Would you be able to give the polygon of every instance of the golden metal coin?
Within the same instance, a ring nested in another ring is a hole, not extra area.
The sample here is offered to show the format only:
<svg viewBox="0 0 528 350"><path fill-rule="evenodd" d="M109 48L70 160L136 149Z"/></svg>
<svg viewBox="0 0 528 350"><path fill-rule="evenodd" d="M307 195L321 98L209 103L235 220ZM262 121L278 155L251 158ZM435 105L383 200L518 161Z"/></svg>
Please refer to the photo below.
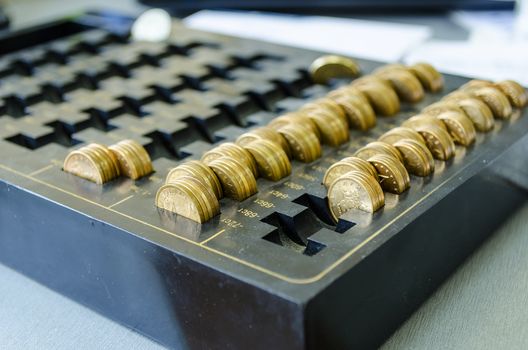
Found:
<svg viewBox="0 0 528 350"><path fill-rule="evenodd" d="M346 57L335 55L327 55L317 58L311 65L309 69L313 81L318 84L325 84L334 78L351 78L360 74L360 66L352 59Z"/></svg>
<svg viewBox="0 0 528 350"><path fill-rule="evenodd" d="M376 205L376 199L370 188L369 184L363 177L359 176L354 170L337 179L330 187L328 193L328 198L329 208L333 218L337 222L340 216L353 209L361 210L367 212L373 213L377 210Z"/></svg>
<svg viewBox="0 0 528 350"><path fill-rule="evenodd" d="M402 127L396 127L388 131L379 137L378 140L392 145L397 142L403 139L412 139L425 145L425 141L421 135L416 131L408 127L400 126Z"/></svg>
<svg viewBox="0 0 528 350"><path fill-rule="evenodd" d="M434 170L435 164L433 156L429 150L424 144L413 139L403 139L396 142L394 145L400 152L403 158L403 163L408 171L410 173L417 176L424 177L430 175Z"/></svg>
<svg viewBox="0 0 528 350"><path fill-rule="evenodd" d="M257 186L255 177L249 168L244 164L235 159L226 156L214 160L209 163L210 168L214 171L220 181L225 196L237 201L241 201L249 197L257 192Z"/></svg>
<svg viewBox="0 0 528 350"><path fill-rule="evenodd" d="M121 143L125 143L131 146L133 149L135 153L139 158L141 162L142 166L142 171L143 175L141 176L146 176L154 171L151 159L148 153L144 147L136 141L129 139L119 142Z"/></svg>
<svg viewBox="0 0 528 350"><path fill-rule="evenodd" d="M136 180L153 172L152 163L150 157L142 145L133 140L128 140L128 139L119 142L109 147L109 149L119 161L120 171L126 176L132 179Z"/></svg>
<svg viewBox="0 0 528 350"><path fill-rule="evenodd" d="M302 106L300 110L302 112L308 112L306 113L314 112L317 114L321 113L328 114L333 117L336 117L340 119L348 126L348 120L344 109L335 101L328 97L323 97Z"/></svg>
<svg viewBox="0 0 528 350"><path fill-rule="evenodd" d="M485 102L492 111L495 117L501 119L506 119L510 117L512 113L512 108L510 103L507 97L501 90L494 86L486 86L474 87L469 84L465 87L460 88Z"/></svg>
<svg viewBox="0 0 528 350"><path fill-rule="evenodd" d="M278 130L286 139L290 146L294 159L305 163L309 163L317 159L321 156L321 147L318 139L310 129L301 124L288 124L278 129Z"/></svg>
<svg viewBox="0 0 528 350"><path fill-rule="evenodd" d="M444 80L442 75L431 65L427 63L417 63L413 65L408 67L411 72L418 78L425 89L432 92L437 92L443 89L444 84Z"/></svg>
<svg viewBox="0 0 528 350"><path fill-rule="evenodd" d="M455 155L455 145L453 140L445 129L439 127L435 125L420 124L415 126L414 129L420 133L425 140L428 148L436 159L445 161L451 158Z"/></svg>
<svg viewBox="0 0 528 350"><path fill-rule="evenodd" d="M279 145L287 155L291 159L291 151L289 145L283 136L275 130L270 127L264 126L265 127L260 127L243 134L237 138L236 143L243 147L248 144L256 140L265 139L273 142Z"/></svg>
<svg viewBox="0 0 528 350"><path fill-rule="evenodd" d="M468 146L474 142L476 137L476 131L471 120L467 117L465 113L461 113L449 111L445 111L436 117L445 123L450 134L455 142L463 146Z"/></svg>
<svg viewBox="0 0 528 350"><path fill-rule="evenodd" d="M384 142L378 141L373 141L364 146L355 152L354 156L362 159L367 160L374 155L379 154L385 154L394 158L397 160L401 161L403 160L402 156L396 148L390 144Z"/></svg>
<svg viewBox="0 0 528 350"><path fill-rule="evenodd" d="M424 125L433 125L446 131L447 131L447 127L446 126L443 122L436 118L432 115L426 114L419 114L408 119L402 123L402 126L410 128L416 130L416 127Z"/></svg>
<svg viewBox="0 0 528 350"><path fill-rule="evenodd" d="M262 177L272 181L277 181L291 174L291 164L286 154L280 146L275 143L264 139L256 140L244 146L245 149L250 152L256 161L259 173Z"/></svg>
<svg viewBox="0 0 528 350"><path fill-rule="evenodd" d="M348 85L334 90L327 95L328 98L336 102L345 112L350 127L361 130L368 130L376 125L376 118L375 113L366 95L358 89L352 86Z"/></svg>
<svg viewBox="0 0 528 350"><path fill-rule="evenodd" d="M101 168L92 157L91 157L81 151L77 150L69 153L64 162L63 166L63 170L76 176L80 177L98 184L104 184L104 179L103 172Z"/></svg>
<svg viewBox="0 0 528 350"><path fill-rule="evenodd" d="M373 177L369 174L361 171L360 172L354 171L353 176L362 179L368 186L367 188L372 197L374 201L374 211L376 211L380 208L385 205L385 196L382 188L379 182L379 176ZM350 175L344 175L349 177ZM372 166L374 170L376 169Z"/></svg>
<svg viewBox="0 0 528 350"><path fill-rule="evenodd" d="M324 176L323 181L323 185L328 189L333 182L338 178L343 175L351 171L357 171L365 173L377 180L377 173L371 164L364 160L360 158L354 157L348 157L335 163L329 167ZM371 171L375 172L372 175Z"/></svg>
<svg viewBox="0 0 528 350"><path fill-rule="evenodd" d="M436 117L442 113L447 112L454 112L463 114L465 113L457 104L452 101L446 100L441 100L439 101L434 103L424 108L421 113L422 114L430 115Z"/></svg>
<svg viewBox="0 0 528 350"><path fill-rule="evenodd" d="M398 96L391 86L386 81L374 76L368 76L355 80L351 85L357 88L366 95L370 103L376 112L385 116L391 116L397 114L400 109L400 104Z"/></svg>
<svg viewBox="0 0 528 350"><path fill-rule="evenodd" d="M463 91L456 91L444 97L444 100L451 101L459 106L466 114L470 118L474 125L476 130L480 132L487 132L494 128L494 120L492 111L483 101Z"/></svg>
<svg viewBox="0 0 528 350"><path fill-rule="evenodd" d="M508 98L510 102L514 107L519 108L523 108L527 105L528 101L528 94L523 86L516 82L512 80L504 80L495 84Z"/></svg>
<svg viewBox="0 0 528 350"><path fill-rule="evenodd" d="M204 163L200 161L196 160L192 160L184 163L170 170L166 178L166 183L170 183L182 177L186 176L190 176L195 178L203 182L207 187L211 188L217 199L221 199L223 196L222 188L218 178L211 168Z"/></svg>
<svg viewBox="0 0 528 350"><path fill-rule="evenodd" d="M382 67L376 70L374 74L388 81L402 100L414 103L423 99L425 95L423 87L417 77L406 68L399 68L389 65L389 67Z"/></svg>
<svg viewBox="0 0 528 350"><path fill-rule="evenodd" d="M188 218L199 223L203 223L209 220L220 212L220 208L219 203L212 190L196 179L192 177L188 177L184 176L168 184L163 185L157 192L155 202L156 206L163 209Z"/></svg>
<svg viewBox="0 0 528 350"><path fill-rule="evenodd" d="M104 182L110 181L116 178L120 175L120 170L117 158L106 146L97 143L93 143L88 145L84 147L85 152L93 152L94 157L99 159L99 161L102 167L105 178Z"/></svg>
<svg viewBox="0 0 528 350"><path fill-rule="evenodd" d="M258 176L258 172L256 163L253 157L245 149L238 145L234 143L230 142L226 142L203 154L201 159L206 165L210 165L213 160L226 156L236 159L248 167L248 168L253 174L256 178Z"/></svg>
<svg viewBox="0 0 528 350"><path fill-rule="evenodd" d="M268 125L270 127L278 131L281 127L291 124L301 125L310 129L317 138L321 141L321 135L319 130L316 124L304 113L298 111L296 112L291 112L287 114L278 117L272 120Z"/></svg>
<svg viewBox="0 0 528 350"><path fill-rule="evenodd" d="M350 136L348 126L343 120L337 117L334 117L328 114L318 113L313 113L307 112L308 117L316 124L319 131L321 135L321 139L322 143L334 147L336 147L348 141Z"/></svg>
<svg viewBox="0 0 528 350"><path fill-rule="evenodd" d="M410 184L410 180L409 175L403 164L399 160L384 154L377 154L368 159L368 160L376 169L380 178L380 185L385 191L397 194L401 194L409 188Z"/></svg>

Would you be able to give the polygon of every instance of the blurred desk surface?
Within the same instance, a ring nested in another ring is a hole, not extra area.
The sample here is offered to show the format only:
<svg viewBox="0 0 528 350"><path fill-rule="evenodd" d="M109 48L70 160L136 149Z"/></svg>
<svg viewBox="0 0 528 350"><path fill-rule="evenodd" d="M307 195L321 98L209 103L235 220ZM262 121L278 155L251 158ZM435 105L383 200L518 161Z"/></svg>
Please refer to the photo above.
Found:
<svg viewBox="0 0 528 350"><path fill-rule="evenodd" d="M473 255L444 284L383 346L383 350L402 349L524 349L528 347L528 293L528 253L528 203L516 213ZM46 288L0 264L0 346L5 349L164 349L160 345ZM16 27L51 19L86 8L109 8L134 13L142 9L132 0L118 0L111 2L100 0L63 1L59 0L15 0L8 2L7 9ZM434 33L444 38L465 35L464 31L438 19L427 19L432 25ZM423 19L415 19L414 23L424 24ZM388 20L400 22L399 17ZM382 20L381 16L370 19Z"/></svg>

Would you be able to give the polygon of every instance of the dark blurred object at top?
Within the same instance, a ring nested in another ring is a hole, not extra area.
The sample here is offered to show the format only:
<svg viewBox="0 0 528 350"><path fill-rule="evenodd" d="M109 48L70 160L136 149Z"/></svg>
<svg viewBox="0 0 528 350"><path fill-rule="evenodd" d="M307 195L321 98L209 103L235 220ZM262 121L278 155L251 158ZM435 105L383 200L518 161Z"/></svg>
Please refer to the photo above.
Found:
<svg viewBox="0 0 528 350"><path fill-rule="evenodd" d="M496 10L513 9L515 1L501 0L138 0L142 3L151 6L164 8L176 13L189 12L205 9L248 9L325 14L340 13L374 12L383 13L398 11L404 12L413 11L444 11L456 9Z"/></svg>

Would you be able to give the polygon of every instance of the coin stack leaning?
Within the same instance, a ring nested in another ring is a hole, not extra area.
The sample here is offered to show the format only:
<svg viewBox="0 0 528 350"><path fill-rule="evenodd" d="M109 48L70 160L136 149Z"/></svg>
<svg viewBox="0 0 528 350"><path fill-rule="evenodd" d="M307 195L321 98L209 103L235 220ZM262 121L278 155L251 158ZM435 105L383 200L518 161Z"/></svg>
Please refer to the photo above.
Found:
<svg viewBox="0 0 528 350"><path fill-rule="evenodd" d="M71 151L65 159L63 166L64 171L98 184L103 184L117 178L120 174L120 170L119 163L115 155L105 146L96 143L92 143L77 150Z"/></svg>
<svg viewBox="0 0 528 350"><path fill-rule="evenodd" d="M113 145L109 146L110 151L114 154L118 161L121 174L134 180L136 180L152 173L153 169L152 163L149 155L142 145L133 140L128 139L119 142Z"/></svg>

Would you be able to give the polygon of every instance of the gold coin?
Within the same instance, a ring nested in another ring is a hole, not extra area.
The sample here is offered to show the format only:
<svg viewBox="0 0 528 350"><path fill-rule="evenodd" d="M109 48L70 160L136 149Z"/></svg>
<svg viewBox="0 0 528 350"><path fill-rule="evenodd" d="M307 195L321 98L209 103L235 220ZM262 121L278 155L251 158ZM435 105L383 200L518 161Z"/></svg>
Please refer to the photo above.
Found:
<svg viewBox="0 0 528 350"><path fill-rule="evenodd" d="M402 100L414 103L423 99L425 95L423 88L418 78L407 69L405 68L397 68L393 65L388 67L382 67L374 72L375 74L381 78L388 81Z"/></svg>
<svg viewBox="0 0 528 350"><path fill-rule="evenodd" d="M134 140L129 139L121 141L121 143L125 143L130 145L139 159L141 163L142 172L142 176L144 176L148 175L154 171L151 159L148 153L144 147L136 141Z"/></svg>
<svg viewBox="0 0 528 350"><path fill-rule="evenodd" d="M442 75L431 65L427 63L417 63L409 67L409 70L418 78L425 89L432 92L437 92L443 89L444 84L444 80Z"/></svg>
<svg viewBox="0 0 528 350"><path fill-rule="evenodd" d="M268 125L270 127L278 131L282 127L289 124L294 124L301 125L310 129L319 140L321 140L321 135L319 130L317 126L305 113L297 112L293 112L280 116L272 120Z"/></svg>
<svg viewBox="0 0 528 350"><path fill-rule="evenodd" d="M346 160L342 160L331 165L326 172L323 179L323 185L328 189L333 182L338 178L343 175L351 171L358 171L363 172L377 179L377 173L370 163L360 158L354 157L349 157L348 161ZM374 170L374 176L363 164L358 161L364 162Z"/></svg>
<svg viewBox="0 0 528 350"><path fill-rule="evenodd" d="M104 182L112 180L116 178L120 175L120 170L117 158L106 146L97 143L93 143L86 146L85 147L86 152L94 152L99 159L99 162L103 170L106 175Z"/></svg>
<svg viewBox="0 0 528 350"><path fill-rule="evenodd" d="M352 171L338 178L330 187L328 193L328 198L329 208L333 218L337 222L339 218L345 213L353 209L361 210L367 212L373 213L376 209L375 204L376 200L369 189L369 186L363 178L356 176L356 172Z"/></svg>
<svg viewBox="0 0 528 350"><path fill-rule="evenodd" d="M237 160L227 156L220 158L214 160L209 164L210 168L214 171L220 181L225 196L237 201L241 201L249 197L257 192L257 185L254 175L248 167Z"/></svg>
<svg viewBox="0 0 528 350"><path fill-rule="evenodd" d="M230 142L226 142L221 144L213 149L207 152L202 156L201 160L207 165L214 160L222 157L227 156L236 159L241 162L248 167L255 177L258 176L258 172L256 163L254 159L245 149L238 145L234 143Z"/></svg>
<svg viewBox="0 0 528 350"><path fill-rule="evenodd" d="M346 57L335 55L327 55L317 58L311 65L309 69L313 81L318 84L325 84L334 78L351 78L360 74L360 66L352 59Z"/></svg>
<svg viewBox="0 0 528 350"><path fill-rule="evenodd" d="M340 160L340 162L343 162L352 164L356 166L362 171L366 173L371 175L377 182L378 180L378 174L375 168L367 161L357 157L346 157Z"/></svg>
<svg viewBox="0 0 528 350"><path fill-rule="evenodd" d="M261 176L272 181L277 181L291 174L291 164L286 154L280 146L268 140L260 139L262 140L256 140L244 146L245 149L250 152L256 161L258 167L258 171Z"/></svg>
<svg viewBox="0 0 528 350"><path fill-rule="evenodd" d="M212 189L214 194L217 199L221 199L223 196L222 188L220 183L215 173L207 165L200 161L195 160L191 160L184 163L170 170L166 178L166 183L170 183L184 176L190 176L195 178L201 181L208 187Z"/></svg>
<svg viewBox="0 0 528 350"><path fill-rule="evenodd" d="M430 175L434 170L435 165L433 156L429 150L424 144L413 139L403 139L396 142L394 145L400 152L403 158L403 163L408 171L410 173L417 176L424 177Z"/></svg>
<svg viewBox="0 0 528 350"><path fill-rule="evenodd" d="M446 111L451 112L461 113L464 114L464 112L457 104L452 101L446 100L442 100L437 102L436 102L424 108L421 113L422 114L430 115L436 117L440 114L446 112Z"/></svg>
<svg viewBox="0 0 528 350"><path fill-rule="evenodd" d="M476 131L471 120L467 117L465 113L461 113L449 111L445 111L436 117L445 123L450 134L455 142L464 146L468 146L474 142L476 137Z"/></svg>
<svg viewBox="0 0 528 350"><path fill-rule="evenodd" d="M483 101L463 91L456 91L456 93L450 94L443 98L458 105L472 121L477 131L482 132L490 131L494 126L494 120L492 111Z"/></svg>
<svg viewBox="0 0 528 350"><path fill-rule="evenodd" d="M435 125L420 124L422 125L417 125L413 128L420 133L425 140L428 148L436 159L445 161L453 157L455 153L455 145L452 139L446 130Z"/></svg>
<svg viewBox="0 0 528 350"><path fill-rule="evenodd" d="M301 111L304 112L309 112L313 111L317 113L321 113L328 114L331 116L336 117L342 120L348 126L348 120L344 109L336 102L330 98L326 97L323 97L302 106Z"/></svg>
<svg viewBox="0 0 528 350"><path fill-rule="evenodd" d="M125 176L134 180L135 180L141 177L141 164L134 154L127 145L113 145L109 147L116 157L117 157L120 168L121 173Z"/></svg>
<svg viewBox="0 0 528 350"><path fill-rule="evenodd" d="M333 117L327 114L315 113L308 113L309 118L316 124L318 128L321 135L321 140L323 144L326 144L332 147L336 147L348 141L350 136L349 133L348 125L340 119L336 117Z"/></svg>
<svg viewBox="0 0 528 350"><path fill-rule="evenodd" d="M218 201L211 189L206 186L201 182L194 178L185 176L162 186L157 192L155 202L158 207L188 218L199 223L203 223L209 220L220 212L220 207Z"/></svg>
<svg viewBox="0 0 528 350"><path fill-rule="evenodd" d="M301 124L287 124L278 130L285 138L289 144L293 154L293 158L304 163L309 163L315 160L321 156L321 147L318 139L310 129Z"/></svg>
<svg viewBox="0 0 528 350"><path fill-rule="evenodd" d="M64 171L93 182L99 184L103 184L104 180L102 170L93 158L81 151L77 150L69 153L64 162L63 167Z"/></svg>
<svg viewBox="0 0 528 350"><path fill-rule="evenodd" d="M282 135L275 130L269 127L265 126L263 127L259 127L241 135L236 141L237 144L243 147L248 144L256 140L265 139L276 143L282 148L289 158L291 158L291 151L287 142Z"/></svg>
<svg viewBox="0 0 528 350"><path fill-rule="evenodd" d="M416 130L416 127L424 125L433 125L446 131L447 131L447 127L446 126L443 122L436 118L432 115L426 114L419 114L408 119L402 123L402 126L410 128Z"/></svg>
<svg viewBox="0 0 528 350"><path fill-rule="evenodd" d="M367 160L374 155L379 154L385 154L389 156L393 157L397 160L402 161L402 156L396 148L390 144L384 142L378 141L373 141L364 146L355 152L354 156L362 159Z"/></svg>
<svg viewBox="0 0 528 350"><path fill-rule="evenodd" d="M403 164L399 160L384 154L377 154L368 159L368 160L376 169L380 178L380 185L385 191L397 194L401 194L409 188L410 184L410 180L409 175Z"/></svg>
<svg viewBox="0 0 528 350"><path fill-rule="evenodd" d="M508 98L510 102L514 107L519 108L523 108L527 105L528 101L528 94L522 85L512 80L504 80L495 84Z"/></svg>
<svg viewBox="0 0 528 350"><path fill-rule="evenodd" d="M508 99L504 93L495 86L490 86L472 87L471 84L462 89L470 94L480 99L485 102L492 111L495 117L501 119L506 119L510 117L512 113L511 105Z"/></svg>
<svg viewBox="0 0 528 350"><path fill-rule="evenodd" d="M373 177L369 174L361 171L354 171L353 176L361 179L364 183L368 185L367 189L372 196L374 205L373 206L375 212L385 204L385 198L383 190L379 182L379 176ZM351 176L349 174L344 176Z"/></svg>
<svg viewBox="0 0 528 350"><path fill-rule="evenodd" d="M370 103L376 112L385 116L391 116L397 114L400 109L400 103L397 94L387 82L375 76L368 76L355 80L351 85L357 88L366 95Z"/></svg>
<svg viewBox="0 0 528 350"><path fill-rule="evenodd" d="M425 141L421 135L416 131L408 127L396 127L388 131L379 137L378 140L392 145L397 142L403 139L412 139L425 145Z"/></svg>
<svg viewBox="0 0 528 350"><path fill-rule="evenodd" d="M347 85L334 90L327 95L329 99L331 99L337 103L345 112L350 127L361 130L368 130L376 125L376 118L375 113L366 95L353 86Z"/></svg>

